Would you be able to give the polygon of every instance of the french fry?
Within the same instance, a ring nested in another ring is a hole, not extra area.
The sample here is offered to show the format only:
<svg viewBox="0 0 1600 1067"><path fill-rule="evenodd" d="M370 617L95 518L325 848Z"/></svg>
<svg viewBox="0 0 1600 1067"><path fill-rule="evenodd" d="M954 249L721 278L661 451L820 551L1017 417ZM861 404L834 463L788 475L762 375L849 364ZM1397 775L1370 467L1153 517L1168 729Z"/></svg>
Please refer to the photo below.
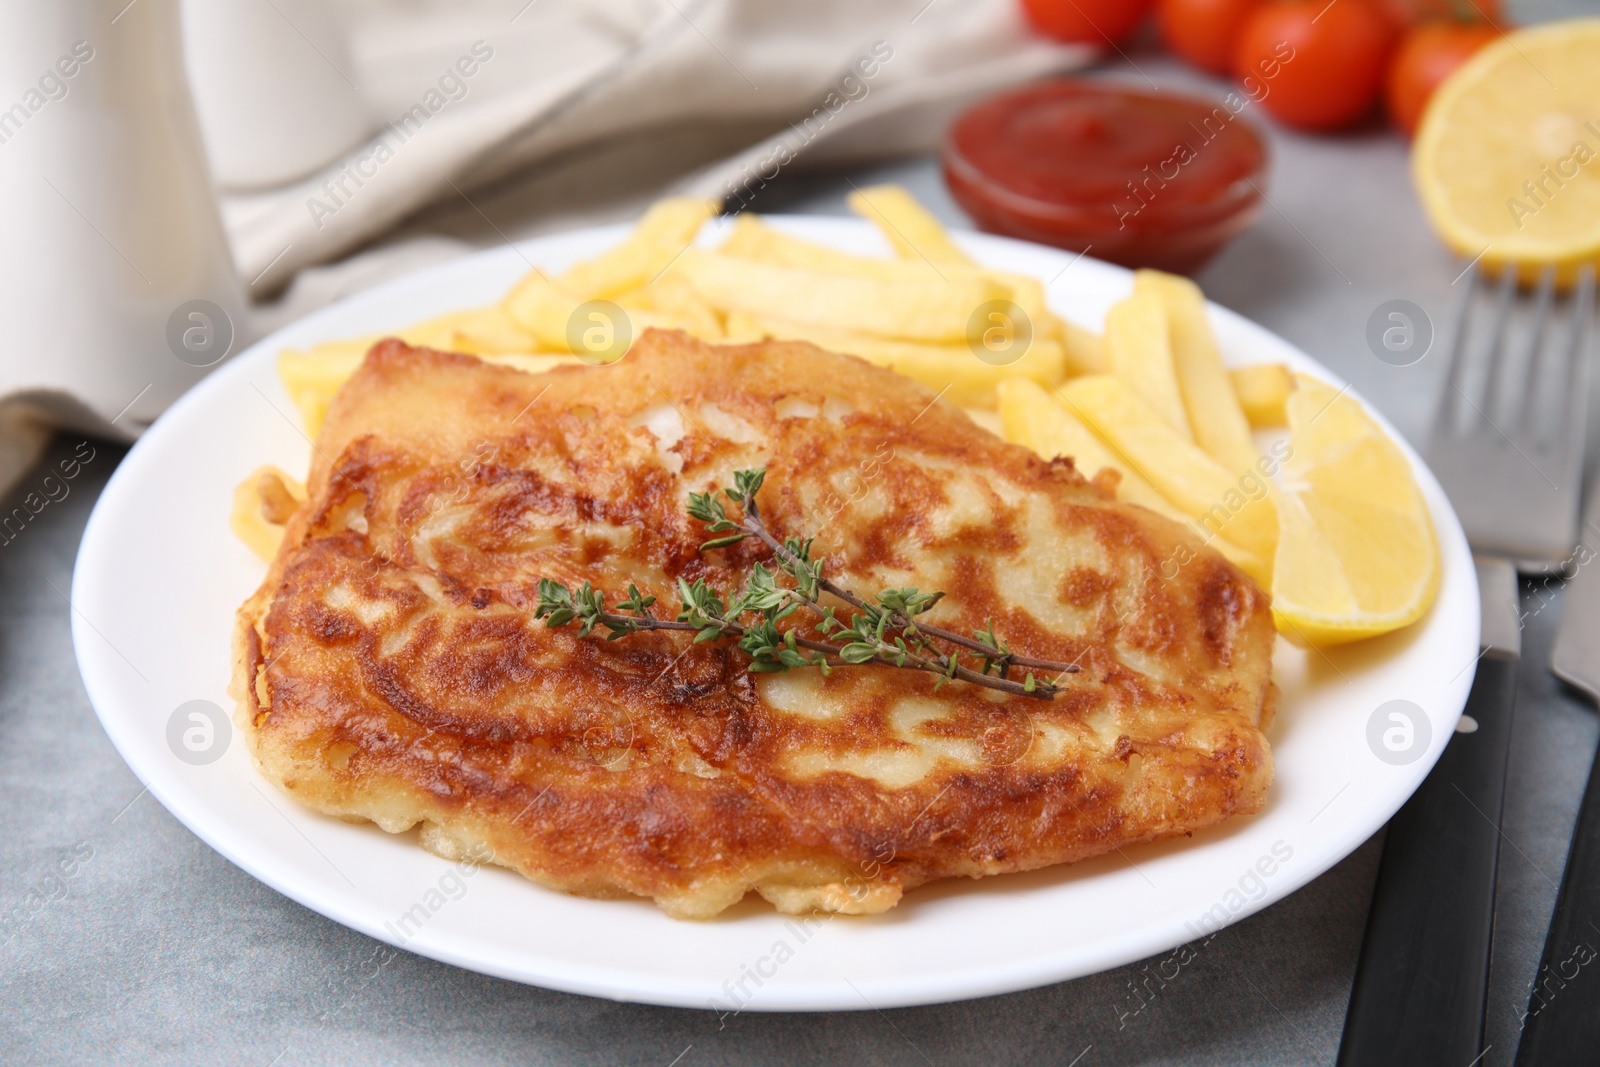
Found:
<svg viewBox="0 0 1600 1067"><path fill-rule="evenodd" d="M1103 468L1115 471L1119 477L1117 492L1119 499L1138 504L1180 522L1186 521L1188 517L1173 507L1149 482L1116 456L1094 433L1057 398L1037 383L1022 379L1010 379L999 384L998 391L999 412L1007 441L1027 446L1045 459L1061 456L1071 457L1080 473L1092 480Z"/></svg>
<svg viewBox="0 0 1600 1067"><path fill-rule="evenodd" d="M1020 360L1000 367L978 359L967 345L929 345L849 333L736 312L728 317L729 336L743 344L769 337L775 340L805 340L828 350L853 355L906 376L942 393L951 403L970 408L993 409L997 402L997 386L1011 378L1027 378L1049 388L1065 380L1064 354L1057 342L1035 340Z"/></svg>
<svg viewBox="0 0 1600 1067"><path fill-rule="evenodd" d="M976 277L927 280L896 280L835 274L763 263L691 247L673 266L709 304L726 314L734 311L886 338L948 344L965 341L971 315L983 303L1009 295L1002 284Z"/></svg>
<svg viewBox="0 0 1600 1067"><path fill-rule="evenodd" d="M317 345L308 350L283 349L278 358L279 375L290 398L300 413L307 437L315 439L334 395L346 380L355 373L370 346L381 338L371 337L352 341L330 342Z"/></svg>
<svg viewBox="0 0 1600 1067"><path fill-rule="evenodd" d="M1286 366L1280 364L1260 364L1232 369L1229 373L1230 381L1243 411L1252 427L1256 429L1280 428L1287 425L1286 404L1295 384Z"/></svg>
<svg viewBox="0 0 1600 1067"><path fill-rule="evenodd" d="M1102 470L1110 469L1119 475L1116 493L1119 500L1142 506L1176 522L1187 523L1190 517L1173 506L1153 485L1119 457L1056 396L1029 380L1011 379L999 384L999 414L1007 441L1027 446L1044 458L1071 456L1079 472L1092 479ZM1260 583L1270 583L1270 560L1245 550L1220 535L1209 541L1220 553Z"/></svg>
<svg viewBox="0 0 1600 1067"><path fill-rule="evenodd" d="M965 346L921 346L898 342L885 342L870 338L844 338L837 341L834 350L843 351L911 378L936 391L948 389L946 398L961 406L993 409L997 405L999 385L1008 380L1027 380L1052 386L1064 380L1064 356L1057 342L1035 340L1022 358L1006 366L994 366L977 359ZM814 342L826 348L825 339Z"/></svg>
<svg viewBox="0 0 1600 1067"><path fill-rule="evenodd" d="M475 355L489 355L505 353L524 353L540 351L541 347L533 335L510 318L503 306L496 304L462 313L462 318L454 327L455 342L453 350Z"/></svg>
<svg viewBox="0 0 1600 1067"><path fill-rule="evenodd" d="M630 237L680 247L694 240L704 223L719 212L719 202L713 199L680 197L662 199L653 203L641 218Z"/></svg>
<svg viewBox="0 0 1600 1067"><path fill-rule="evenodd" d="M921 258L936 264L976 265L950 238L944 227L903 186L888 184L856 190L846 199L852 210L875 223L902 259Z"/></svg>
<svg viewBox="0 0 1600 1067"><path fill-rule="evenodd" d="M1065 344L1066 323L1049 308L1044 284L1037 278L1027 275L979 267L974 273L1006 286L1010 290L1009 298L1026 313L1032 324L1033 336L1037 339L1060 341ZM953 264L939 268L946 273L965 271L961 265Z"/></svg>
<svg viewBox="0 0 1600 1067"><path fill-rule="evenodd" d="M231 530L254 554L268 563L274 558L281 543L289 511L307 499L305 486L276 467L269 465L255 469L234 488L229 520Z"/></svg>
<svg viewBox="0 0 1600 1067"><path fill-rule="evenodd" d="M1029 317L1034 337L1049 340L1063 340L1065 325L1048 307L1044 287L1040 280L1031 276L990 269L964 262L934 264L920 257L889 259L851 254L786 234L749 215L741 216L728 240L717 250L721 253L768 263L828 273L920 282L957 278L974 278L1002 285L1009 292L1005 295Z"/></svg>
<svg viewBox="0 0 1600 1067"><path fill-rule="evenodd" d="M1150 270L1139 270L1135 276L1135 293L1149 293L1165 307L1175 374L1195 442L1227 470L1241 474L1253 468L1261 456L1252 439L1250 427L1225 368L1206 314L1205 301L1198 286L1187 278Z"/></svg>
<svg viewBox="0 0 1600 1067"><path fill-rule="evenodd" d="M891 184L857 190L849 196L848 203L857 214L873 222L895 250L903 263L924 263L933 267L943 276L973 273L998 281L1010 290L1009 298L1026 312L1032 322L1034 336L1052 340L1063 340L1064 324L1048 307L1043 283L1034 276L986 268L977 263L953 242L945 228L902 186Z"/></svg>
<svg viewBox="0 0 1600 1067"><path fill-rule="evenodd" d="M750 213L740 213L735 218L728 235L715 249L723 254L758 260L766 258L765 247L767 235L774 231L757 216Z"/></svg>
<svg viewBox="0 0 1600 1067"><path fill-rule="evenodd" d="M724 318L725 343L739 345L758 343L768 338L791 340L795 337L777 338L772 328L760 317L747 312L731 311ZM792 327L799 332L805 332L804 328Z"/></svg>
<svg viewBox="0 0 1600 1067"><path fill-rule="evenodd" d="M870 186L850 194L850 210L874 223L903 262L926 262L943 274L974 272L1004 285L1011 291L1010 298L1034 322L1034 336L1049 341L1062 341L1062 323L1045 299L1045 285L1032 275L1014 274L1008 270L991 270L981 266L957 246L941 223L902 186Z"/></svg>
<svg viewBox="0 0 1600 1067"><path fill-rule="evenodd" d="M728 239L715 250L720 253L772 264L821 272L900 280L927 281L941 278L934 267L920 259L914 261L857 255L790 235L763 222L755 216L746 214L738 218Z"/></svg>
<svg viewBox="0 0 1600 1067"><path fill-rule="evenodd" d="M1108 372L1102 336L1063 319L1061 325L1061 340L1066 353L1068 375L1073 376Z"/></svg>
<svg viewBox="0 0 1600 1067"><path fill-rule="evenodd" d="M451 351L455 343L455 329L462 316L462 312L450 312L418 323L408 328L396 330L386 335L399 337L414 346L431 348L442 351Z"/></svg>
<svg viewBox="0 0 1600 1067"><path fill-rule="evenodd" d="M501 304L450 312L394 332L393 336L397 336L414 346L479 355L503 352L526 352L538 350L539 346L536 338L508 315Z"/></svg>
<svg viewBox="0 0 1600 1067"><path fill-rule="evenodd" d="M574 316L587 301L562 285L534 271L523 277L501 304L508 316L536 339L536 351L551 353L569 353L573 351L569 331ZM617 295L614 302L627 316L632 338L637 338L646 328L685 329L706 340L721 341L724 332L708 304L689 293L703 313L697 317L679 317L646 309L660 299L674 299L656 287L668 282L665 276L657 285ZM678 309L687 315L687 306Z"/></svg>
<svg viewBox="0 0 1600 1067"><path fill-rule="evenodd" d="M669 272L651 285L616 296L615 303L631 313L641 313L634 317L636 326L655 325L664 328L680 328L703 340L717 342L724 339L723 325L716 312L679 274Z"/></svg>
<svg viewBox="0 0 1600 1067"><path fill-rule="evenodd" d="M556 279L560 286L583 299L606 299L647 285L662 273L695 237L701 227L717 210L715 201L685 198L659 200L650 207L632 232L619 244L593 259L576 264Z"/></svg>
<svg viewBox="0 0 1600 1067"><path fill-rule="evenodd" d="M1126 382L1156 410L1179 436L1188 441L1194 440L1176 376L1166 312L1163 303L1149 292L1137 293L1113 305L1107 315L1104 342L1108 370Z"/></svg>
<svg viewBox="0 0 1600 1067"><path fill-rule="evenodd" d="M983 270L983 274L1007 286L1010 291L1009 298L1030 318L1034 337L1048 340L1065 341L1066 323L1049 309L1043 283L1038 279L1030 276L1001 271ZM941 269L960 269L954 267Z"/></svg>
<svg viewBox="0 0 1600 1067"><path fill-rule="evenodd" d="M538 270L523 276L503 300L502 305L510 318L535 337L541 348L557 351L568 351L567 328L572 315L584 301L583 297L566 289Z"/></svg>
<svg viewBox="0 0 1600 1067"><path fill-rule="evenodd" d="M998 437L1004 438L1002 423L997 411L974 407L964 407L963 411L976 425Z"/></svg>
<svg viewBox="0 0 1600 1067"><path fill-rule="evenodd" d="M1032 276L983 268L955 244L942 224L902 186L891 184L856 190L848 198L849 205L857 214L872 221L904 262L922 261L934 266L943 274L972 271L1001 282L1011 290L1009 298L1025 311L1033 322L1034 336L1054 340L1062 340L1062 323L1048 308L1043 282Z"/></svg>
<svg viewBox="0 0 1600 1067"><path fill-rule="evenodd" d="M1165 418L1118 375L1093 375L1069 380L1057 391L1069 408L1093 429L1190 520L1197 533L1222 536L1259 557L1271 559L1277 540L1277 513L1264 479L1254 469L1244 474L1232 474L1194 444L1177 433ZM1252 495L1259 485L1260 496Z"/></svg>

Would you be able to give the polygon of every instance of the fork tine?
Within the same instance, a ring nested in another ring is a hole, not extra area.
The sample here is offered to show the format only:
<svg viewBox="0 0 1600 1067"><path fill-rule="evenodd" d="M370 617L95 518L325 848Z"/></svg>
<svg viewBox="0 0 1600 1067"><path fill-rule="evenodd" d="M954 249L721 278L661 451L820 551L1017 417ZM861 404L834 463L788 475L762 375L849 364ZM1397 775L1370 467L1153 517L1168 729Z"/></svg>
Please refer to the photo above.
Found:
<svg viewBox="0 0 1600 1067"><path fill-rule="evenodd" d="M1436 406L1429 435L1430 439L1442 441L1457 434L1466 418L1467 410L1464 405L1465 394L1461 388L1463 377L1463 367L1467 360L1467 344L1469 320L1474 296L1480 280L1479 268L1473 264L1466 271L1465 283L1454 316L1454 334L1446 356L1447 362L1445 381Z"/></svg>
<svg viewBox="0 0 1600 1067"><path fill-rule="evenodd" d="M1572 296L1569 312L1571 323L1563 356L1569 363L1567 404L1558 428L1558 442L1564 435L1567 467L1581 477L1586 440L1586 419L1588 407L1588 364L1587 351L1595 304L1596 274L1594 266L1586 265L1580 271Z"/></svg>
<svg viewBox="0 0 1600 1067"><path fill-rule="evenodd" d="M1504 372L1507 330L1517 286L1516 269L1510 266L1502 268L1488 346L1487 363L1479 396L1481 402L1476 404L1478 419L1494 427L1494 409L1505 405L1496 403L1496 398L1504 396L1502 376Z"/></svg>
<svg viewBox="0 0 1600 1067"><path fill-rule="evenodd" d="M1556 268L1551 264L1542 269L1536 296L1533 317L1527 336L1524 356L1520 365L1526 369L1521 382L1520 413L1512 428L1521 428L1527 436L1535 438L1541 442L1559 440L1559 436L1547 435L1548 422L1542 426L1533 420L1550 378L1560 381L1567 379L1568 374L1560 374L1562 355L1551 353L1545 339L1555 287Z"/></svg>

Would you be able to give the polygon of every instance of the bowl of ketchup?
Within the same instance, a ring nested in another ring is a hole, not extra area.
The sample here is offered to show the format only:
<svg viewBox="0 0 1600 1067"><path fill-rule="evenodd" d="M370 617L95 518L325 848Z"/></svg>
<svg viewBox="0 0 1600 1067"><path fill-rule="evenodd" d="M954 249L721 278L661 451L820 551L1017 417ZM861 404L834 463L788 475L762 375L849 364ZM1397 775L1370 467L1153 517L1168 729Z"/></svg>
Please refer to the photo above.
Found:
<svg viewBox="0 0 1600 1067"><path fill-rule="evenodd" d="M1191 273L1255 220L1261 211L1267 154L1262 136L1230 106L1175 94L1146 92L1090 81L1052 78L984 99L959 116L947 136L942 159L944 178L955 199L983 230L1083 252L1129 267L1145 267Z"/></svg>

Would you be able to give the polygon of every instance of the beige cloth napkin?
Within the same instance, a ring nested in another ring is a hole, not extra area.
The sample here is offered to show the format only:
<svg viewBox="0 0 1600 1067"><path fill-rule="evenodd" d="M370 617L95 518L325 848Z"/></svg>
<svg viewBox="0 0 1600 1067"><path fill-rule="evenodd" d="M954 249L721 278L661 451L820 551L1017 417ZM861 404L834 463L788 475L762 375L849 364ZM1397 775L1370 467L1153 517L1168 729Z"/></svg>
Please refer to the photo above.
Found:
<svg viewBox="0 0 1600 1067"><path fill-rule="evenodd" d="M889 157L933 148L955 108L995 87L1080 65L1089 53L1044 41L1024 28L1016 0L781 0L345 0L353 70L345 72L381 120L372 137L317 174L277 189L224 195L223 210L241 276L256 298L282 291L300 272L382 241L346 263L307 272L286 299L264 309L258 329L275 325L360 286L480 244L632 215L645 201L669 192L728 197L759 211L766 184L787 168Z"/></svg>

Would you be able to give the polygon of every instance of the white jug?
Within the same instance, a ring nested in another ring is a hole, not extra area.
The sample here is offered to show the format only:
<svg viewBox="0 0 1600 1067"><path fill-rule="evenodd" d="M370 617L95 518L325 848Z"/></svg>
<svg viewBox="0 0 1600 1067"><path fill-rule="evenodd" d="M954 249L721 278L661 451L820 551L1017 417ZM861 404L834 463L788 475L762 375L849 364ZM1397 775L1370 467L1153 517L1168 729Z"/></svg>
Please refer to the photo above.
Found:
<svg viewBox="0 0 1600 1067"><path fill-rule="evenodd" d="M353 80L353 66L338 10L327 0L181 0L189 79L213 177L221 188L231 191L276 187L318 171L367 138L377 126Z"/></svg>
<svg viewBox="0 0 1600 1067"><path fill-rule="evenodd" d="M33 410L55 424L130 439L229 353L242 348L245 306L217 209L185 78L176 0L0 0L0 407Z"/></svg>

